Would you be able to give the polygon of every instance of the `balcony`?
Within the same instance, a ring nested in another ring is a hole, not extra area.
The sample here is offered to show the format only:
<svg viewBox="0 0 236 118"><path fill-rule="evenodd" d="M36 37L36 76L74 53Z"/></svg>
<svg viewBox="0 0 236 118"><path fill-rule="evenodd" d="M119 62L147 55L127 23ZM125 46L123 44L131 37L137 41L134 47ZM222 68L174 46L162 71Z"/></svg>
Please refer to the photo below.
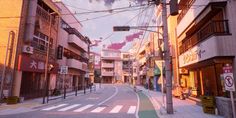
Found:
<svg viewBox="0 0 236 118"><path fill-rule="evenodd" d="M227 35L231 34L229 32L228 20L221 20L219 21L212 21L208 23L208 24L203 27L198 31L189 37L188 37L182 41L182 45L179 48L179 53L181 54L185 52L189 49L191 48L200 42L201 42L209 37L209 36L214 35Z"/></svg>
<svg viewBox="0 0 236 118"><path fill-rule="evenodd" d="M88 51L88 46L85 42L81 41L83 40L81 39L77 36L74 34L70 34L69 36L68 43L74 46L74 47L82 49L86 52Z"/></svg>
<svg viewBox="0 0 236 118"><path fill-rule="evenodd" d="M82 63L82 70L87 71L88 71L88 67L87 63L83 62Z"/></svg>
<svg viewBox="0 0 236 118"><path fill-rule="evenodd" d="M114 68L114 64L112 63L106 63L102 62L101 65L103 68Z"/></svg>
<svg viewBox="0 0 236 118"><path fill-rule="evenodd" d="M213 15L218 11L223 10L227 3L227 0L188 0L187 3L189 5L182 5L181 10L182 10L177 18L177 20L178 24L176 28L177 37L179 37L188 27L192 25L200 23L198 22L200 21L210 19L211 19L212 15ZM203 5L204 3L204 6L198 7L195 6L202 5ZM182 0L184 1L186 0Z"/></svg>
<svg viewBox="0 0 236 118"><path fill-rule="evenodd" d="M87 70L86 67L87 65L86 64L79 61L75 59L67 59L67 66L70 68L77 69L85 71Z"/></svg>
<svg viewBox="0 0 236 118"><path fill-rule="evenodd" d="M50 23L50 16L49 12L48 12L40 6L38 4L36 11L37 16L41 18L45 21L49 23ZM55 17L52 17L52 25L56 28L58 24L58 22Z"/></svg>
<svg viewBox="0 0 236 118"><path fill-rule="evenodd" d="M112 71L102 71L102 74L100 75L105 76L114 76L114 72Z"/></svg>

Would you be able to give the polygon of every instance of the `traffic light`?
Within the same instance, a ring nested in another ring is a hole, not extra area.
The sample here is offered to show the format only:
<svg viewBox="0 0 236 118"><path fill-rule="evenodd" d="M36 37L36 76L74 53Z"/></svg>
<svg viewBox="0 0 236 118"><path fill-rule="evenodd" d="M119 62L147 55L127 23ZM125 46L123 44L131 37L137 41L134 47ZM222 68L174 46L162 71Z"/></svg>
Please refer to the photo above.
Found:
<svg viewBox="0 0 236 118"><path fill-rule="evenodd" d="M130 26L114 26L113 29L113 31L129 31L130 30Z"/></svg>

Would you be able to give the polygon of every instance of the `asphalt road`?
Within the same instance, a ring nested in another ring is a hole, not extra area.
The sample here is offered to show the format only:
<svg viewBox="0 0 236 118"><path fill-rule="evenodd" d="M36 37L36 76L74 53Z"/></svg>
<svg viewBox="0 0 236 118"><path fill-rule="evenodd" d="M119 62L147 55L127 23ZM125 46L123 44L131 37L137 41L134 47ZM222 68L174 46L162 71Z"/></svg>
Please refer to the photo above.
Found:
<svg viewBox="0 0 236 118"><path fill-rule="evenodd" d="M25 113L11 115L1 116L1 118L136 118L137 111L138 105L138 101L137 94L127 85L120 85L112 84L110 85L103 85L103 89L99 89L98 91L74 98L68 101L66 101L38 108L33 111Z"/></svg>

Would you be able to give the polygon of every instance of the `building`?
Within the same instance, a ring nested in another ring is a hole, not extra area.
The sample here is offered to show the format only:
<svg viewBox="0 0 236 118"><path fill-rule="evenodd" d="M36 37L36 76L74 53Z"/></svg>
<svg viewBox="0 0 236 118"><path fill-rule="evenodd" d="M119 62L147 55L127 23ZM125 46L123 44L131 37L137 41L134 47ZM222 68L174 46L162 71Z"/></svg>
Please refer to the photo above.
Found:
<svg viewBox="0 0 236 118"><path fill-rule="evenodd" d="M12 93L9 95L21 96L27 99L43 96L44 94L46 81L51 89L55 88L55 83L57 75L58 65L56 62L56 46L58 30L58 22L59 8L50 0L30 0L32 1L21 0L17 1L13 0L14 1L1 1L2 5L7 6L2 8L1 16L7 16L3 24L6 25L4 28L12 32L10 37L14 37L11 42L13 50L10 50L8 63L12 66L13 73L6 77L11 79L11 87L12 87L8 93ZM45 71L46 60L48 60L47 74L47 78L44 77ZM7 36L9 34L5 30L3 36ZM14 22L14 28L10 23ZM13 5L15 7L8 7ZM8 90L5 87L4 90Z"/></svg>
<svg viewBox="0 0 236 118"><path fill-rule="evenodd" d="M89 69L89 77L92 83L94 83L95 73L95 55L92 51L89 56L89 67L88 65Z"/></svg>
<svg viewBox="0 0 236 118"><path fill-rule="evenodd" d="M123 70L122 75L122 82L125 83L133 83L133 76L132 72L133 68L133 61L131 57L131 54L127 52L123 52L121 53L122 65L122 72Z"/></svg>
<svg viewBox="0 0 236 118"><path fill-rule="evenodd" d="M199 98L199 97L203 95L222 96L224 97L217 97L216 102L217 106L225 106L223 107L217 107L221 115L227 112L226 108L231 108L231 105L227 104L224 104L223 99L227 100L229 103L229 93L224 89L223 68L224 66L228 65L235 69L236 63L236 57L235 59L236 51L236 45L235 41L236 35L236 26L235 24L236 16L232 14L236 11L235 4L236 6L236 1L218 0L186 0L180 0L178 4L187 4L191 7L183 6L180 7L180 13L177 18L176 34L178 51L179 79L181 86L192 91L192 96ZM194 6L200 5L204 4L204 6L194 8ZM235 76L236 72L233 69L233 73Z"/></svg>
<svg viewBox="0 0 236 118"><path fill-rule="evenodd" d="M89 83L90 83L90 80L86 76L88 72L89 54L89 44L91 43L89 39L81 34L80 31L82 27L80 23L70 11L61 1L58 1L54 3L60 8L61 17L60 18L60 25L58 29L57 56L58 63L60 68L66 68L68 69L66 73L59 73L58 75L56 84L58 89L61 89L65 87L65 88L74 90L77 89L81 89ZM73 24L67 24L70 23L73 22Z"/></svg>
<svg viewBox="0 0 236 118"><path fill-rule="evenodd" d="M122 69L121 52L119 50L103 49L101 53L101 70L102 82L105 83L113 83L117 82L122 81Z"/></svg>
<svg viewBox="0 0 236 118"><path fill-rule="evenodd" d="M235 22L236 16L232 15L235 10L236 1L209 1L195 0L189 4L192 6L200 4L206 4L205 6L194 9L190 9L187 7L181 7L181 11L177 19L176 35L177 37L179 53L179 66L181 70L180 73L180 82L181 86L192 89L194 96L208 95L221 96L225 95L224 86L222 82L223 67L227 64L229 64L234 67L236 66L236 62L235 58L236 52L235 46L236 44L234 40L236 37L236 27ZM180 4L186 4L187 1L180 1L179 5ZM232 72L236 75L236 70Z"/></svg>
<svg viewBox="0 0 236 118"><path fill-rule="evenodd" d="M94 53L93 51L94 57L94 82L97 83L101 83L101 55L97 53Z"/></svg>
<svg viewBox="0 0 236 118"><path fill-rule="evenodd" d="M1 54L0 59L1 73L6 66L3 91L5 97L10 96L18 96L27 99L35 98L45 96L46 90L52 90L60 86L58 81L62 78L58 71L61 66L68 66L69 70L65 80L68 80L68 87L73 87L78 80L84 80L78 78L83 78L88 72L87 68L89 47L88 45L91 43L87 37L85 37L78 32L81 29L76 29L73 27L81 28L81 24L77 23L70 26L65 22L77 21L66 7L59 1L55 3L50 0L14 0L10 1L0 1L3 6L0 13L1 18L0 22L1 48L0 52ZM7 44L8 39L10 39L9 46L8 54L6 54ZM6 56L7 63L4 65L5 59ZM73 51L77 54L72 53Z"/></svg>

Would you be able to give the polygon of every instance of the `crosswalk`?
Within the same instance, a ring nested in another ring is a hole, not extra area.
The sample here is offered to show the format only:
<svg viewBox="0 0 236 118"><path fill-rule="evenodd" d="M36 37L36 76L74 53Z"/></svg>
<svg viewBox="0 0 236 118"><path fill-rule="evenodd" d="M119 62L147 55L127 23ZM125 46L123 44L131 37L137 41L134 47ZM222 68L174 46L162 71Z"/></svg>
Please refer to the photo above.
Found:
<svg viewBox="0 0 236 118"><path fill-rule="evenodd" d="M56 105L41 109L41 111L49 111L66 112L66 111L73 112L83 112L87 111L85 112L95 113L99 113L106 112L112 114L123 112L127 113L128 114L135 114L136 112L136 106L131 106L117 105L110 107L99 106L91 104L84 105L80 104L58 104L60 105Z"/></svg>

